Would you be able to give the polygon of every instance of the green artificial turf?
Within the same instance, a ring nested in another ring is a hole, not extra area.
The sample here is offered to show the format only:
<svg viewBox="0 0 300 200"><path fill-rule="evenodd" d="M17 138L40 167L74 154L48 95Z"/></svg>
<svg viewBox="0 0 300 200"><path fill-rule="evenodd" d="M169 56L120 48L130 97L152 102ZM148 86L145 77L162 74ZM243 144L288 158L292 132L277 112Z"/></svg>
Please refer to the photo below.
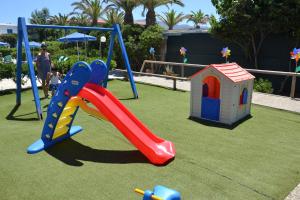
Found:
<svg viewBox="0 0 300 200"><path fill-rule="evenodd" d="M22 93L22 104L13 116L9 116L10 120L5 119L14 106L15 98L15 93L0 96L0 199L8 200L15 199L36 199L51 200L56 199L89 200L118 200L122 199L139 200L143 198L133 192L133 188L150 189L159 184L178 190L185 200L218 199L283 199L300 181L300 115L282 111L256 106L252 107L252 117L232 129L218 127L189 120L189 92L179 92L151 86L137 84L140 99L134 101L128 82L116 81L111 81L108 88L143 122L156 134L161 137L174 142L176 150L176 158L166 166L160 167L150 164L125 138L112 124L92 117L80 110L73 125L82 125L84 131L48 150L32 155L26 154L26 148L40 137L43 122L32 120L36 117L31 90ZM45 112L48 100L42 100L42 105Z"/></svg>

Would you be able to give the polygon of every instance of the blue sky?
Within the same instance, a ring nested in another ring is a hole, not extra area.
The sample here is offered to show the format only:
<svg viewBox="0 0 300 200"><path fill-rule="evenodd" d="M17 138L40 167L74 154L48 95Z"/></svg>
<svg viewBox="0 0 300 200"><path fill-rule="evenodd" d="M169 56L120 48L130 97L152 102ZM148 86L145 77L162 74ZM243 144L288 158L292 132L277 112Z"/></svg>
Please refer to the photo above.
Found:
<svg viewBox="0 0 300 200"><path fill-rule="evenodd" d="M17 23L17 17L21 16L26 18L26 19L30 18L31 12L36 9L40 9L44 7L49 8L51 16L60 12L65 14L72 11L71 3L77 0L9 0L1 4L0 23ZM215 9L211 3L211 0L182 0L185 4L184 8L177 6L173 6L174 9L181 12L188 13L192 10L196 10L200 9L206 14L216 14ZM134 15L135 19L142 19L141 13L142 11L142 6L134 11ZM162 12L167 10L166 6L157 9L157 12Z"/></svg>

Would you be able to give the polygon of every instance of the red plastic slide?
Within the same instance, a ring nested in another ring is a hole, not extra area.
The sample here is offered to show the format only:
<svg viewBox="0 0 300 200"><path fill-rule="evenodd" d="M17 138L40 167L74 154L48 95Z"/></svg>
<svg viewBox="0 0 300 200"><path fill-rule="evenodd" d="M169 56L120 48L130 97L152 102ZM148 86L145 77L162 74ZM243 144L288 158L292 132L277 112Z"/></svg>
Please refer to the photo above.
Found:
<svg viewBox="0 0 300 200"><path fill-rule="evenodd" d="M174 158L175 154L175 149L173 143L169 141L164 140L160 138L155 135L144 125L116 98L112 95L109 91L102 87L94 84L88 84L80 91L81 92L77 95L87 100L97 107L98 110L111 122L112 122L117 129L140 151L154 164L160 165L165 163Z"/></svg>

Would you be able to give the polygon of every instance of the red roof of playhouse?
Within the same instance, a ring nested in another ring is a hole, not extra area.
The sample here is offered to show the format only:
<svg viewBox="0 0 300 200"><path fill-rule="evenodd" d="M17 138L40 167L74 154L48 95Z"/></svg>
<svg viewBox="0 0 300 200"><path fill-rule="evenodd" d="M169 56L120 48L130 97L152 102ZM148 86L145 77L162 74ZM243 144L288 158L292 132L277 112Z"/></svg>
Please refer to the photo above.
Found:
<svg viewBox="0 0 300 200"><path fill-rule="evenodd" d="M232 81L236 83L237 82L241 82L241 81L254 79L255 77L243 68L236 63L227 63L223 64L212 64L201 70L192 76L191 78L193 78L204 71L210 68L214 68L222 74L228 78Z"/></svg>

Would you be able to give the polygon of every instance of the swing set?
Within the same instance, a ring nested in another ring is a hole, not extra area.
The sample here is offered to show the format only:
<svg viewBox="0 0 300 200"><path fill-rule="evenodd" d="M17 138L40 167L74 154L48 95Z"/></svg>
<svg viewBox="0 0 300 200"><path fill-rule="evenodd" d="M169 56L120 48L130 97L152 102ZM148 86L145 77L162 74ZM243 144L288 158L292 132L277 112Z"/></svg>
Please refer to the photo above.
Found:
<svg viewBox="0 0 300 200"><path fill-rule="evenodd" d="M19 105L21 104L21 86L22 64L22 40L24 43L25 52L28 64L29 72L30 79L35 103L36 111L39 119L41 120L43 119L41 105L37 86L32 57L29 45L28 33L28 29L35 29L39 28L44 29L62 29L67 30L72 29L88 31L89 30L93 30L105 32L111 32L109 48L106 65L108 70L107 71L105 79L103 83L103 87L107 87L108 75L112 58L115 39L117 37L121 50L130 83L134 98L138 99L138 93L134 81L128 57L122 35L119 24L112 25L114 26L110 28L98 27L93 27L71 26L45 25L41 25L37 24L27 25L24 17L18 17L18 32L17 55L17 59L16 82L17 86L16 95L16 104Z"/></svg>

